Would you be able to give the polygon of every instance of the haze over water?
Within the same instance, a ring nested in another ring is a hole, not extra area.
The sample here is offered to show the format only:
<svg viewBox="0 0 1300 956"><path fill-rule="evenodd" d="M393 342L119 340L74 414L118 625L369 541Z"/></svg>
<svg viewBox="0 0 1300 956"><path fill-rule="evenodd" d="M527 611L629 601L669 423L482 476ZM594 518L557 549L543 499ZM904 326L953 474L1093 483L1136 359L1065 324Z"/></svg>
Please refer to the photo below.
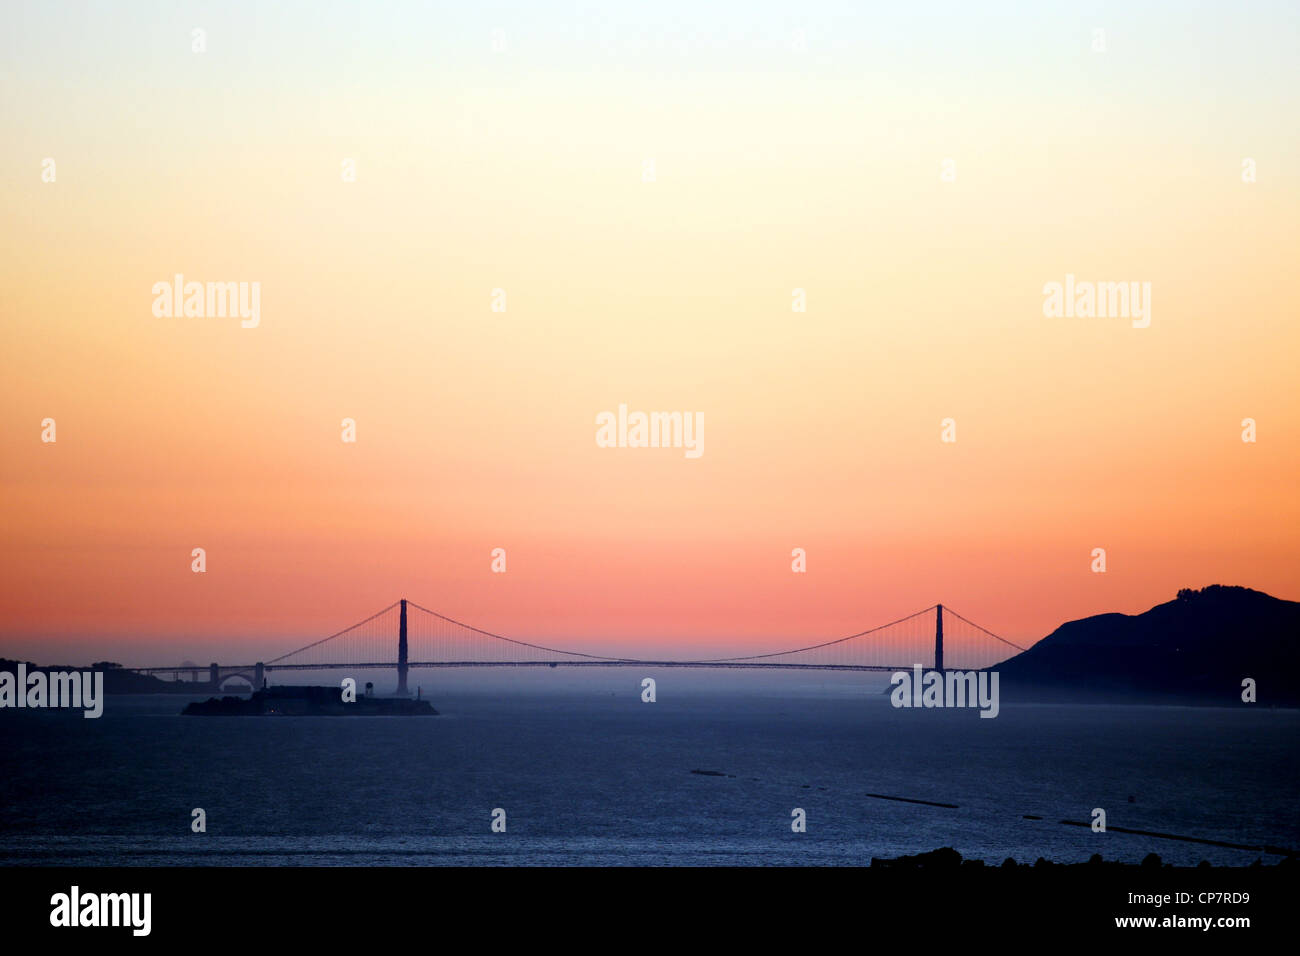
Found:
<svg viewBox="0 0 1300 956"><path fill-rule="evenodd" d="M184 697L111 697L103 718L91 722L68 712L6 712L7 744L0 754L0 864L867 864L872 858L954 846L967 858L1081 861L1094 854L1136 862L1152 851L1173 863L1249 865L1260 853L1060 825L1059 820L1089 821L1094 806L1107 809L1108 824L1248 844L1300 847L1296 745L1300 713L1288 710L1018 704L1004 698L999 718L980 720L975 710L894 710L883 693L885 675L709 673L621 670L576 673L543 669L509 674L412 672L442 715L432 718L181 718ZM869 792L959 805L951 809L869 798ZM658 679L657 703L640 701L641 676ZM490 813L499 806L507 811L507 833L490 833ZM207 810L208 833L189 832L194 807ZM807 833L790 832L791 809L807 811Z"/></svg>

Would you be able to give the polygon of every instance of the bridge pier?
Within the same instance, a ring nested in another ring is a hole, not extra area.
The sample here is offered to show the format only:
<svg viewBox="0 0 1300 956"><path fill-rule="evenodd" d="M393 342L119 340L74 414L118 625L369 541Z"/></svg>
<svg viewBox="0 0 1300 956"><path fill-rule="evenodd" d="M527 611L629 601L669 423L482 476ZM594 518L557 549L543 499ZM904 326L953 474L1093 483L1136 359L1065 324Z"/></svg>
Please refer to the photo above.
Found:
<svg viewBox="0 0 1300 956"><path fill-rule="evenodd" d="M265 685L264 666L263 662L258 661L255 665L254 670L254 680L253 691L258 691L263 689Z"/></svg>
<svg viewBox="0 0 1300 956"><path fill-rule="evenodd" d="M401 599L400 606L398 661L397 667L398 679L397 696L408 696L407 680L408 670L408 641L407 618L407 599Z"/></svg>
<svg viewBox="0 0 1300 956"><path fill-rule="evenodd" d="M212 661L209 668L211 686L214 692L220 688L220 669L218 663Z"/></svg>
<svg viewBox="0 0 1300 956"><path fill-rule="evenodd" d="M943 647L943 608L942 604L937 604L936 609L935 663L935 671L944 672Z"/></svg>

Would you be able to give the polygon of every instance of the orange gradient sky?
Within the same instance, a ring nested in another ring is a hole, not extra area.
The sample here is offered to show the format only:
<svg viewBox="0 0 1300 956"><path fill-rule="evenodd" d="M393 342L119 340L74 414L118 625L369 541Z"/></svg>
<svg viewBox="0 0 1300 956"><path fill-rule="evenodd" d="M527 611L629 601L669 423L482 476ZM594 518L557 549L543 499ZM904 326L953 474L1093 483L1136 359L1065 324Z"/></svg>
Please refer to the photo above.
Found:
<svg viewBox="0 0 1300 956"><path fill-rule="evenodd" d="M403 596L495 632L577 648L725 646L763 650L845 635L939 602L1022 644L1087 613L1143 610L1185 587L1220 582L1300 598L1299 269L1294 14L1226 27L1204 17L1160 29L1177 12L1109 10L1110 50L1090 51L1092 24L1060 10L983 33L978 52L962 44L979 22L892 18L886 57L870 22L814 20L802 60L782 49L601 52L506 5L415 47L401 19L330 5L365 28L340 40L337 24L231 8L210 18L209 52L191 53L189 11L136 31L108 19L63 32L35 6L6 10L3 190L0 416L0 653L158 663L282 650L345 625ZM189 280L260 282L261 325L243 330L237 318L155 318L151 286L180 272ZM597 448L595 415L618 407L703 413L705 451ZM1153 320L1044 317L1042 286L1065 278L1151 282ZM488 36L501 23L513 43L494 55ZM793 547L807 549L808 573L790 572ZM207 573L190 572L192 548L207 549ZM1258 182L1241 182L1242 157L1258 161ZM507 549L508 573L490 572L495 547ZM807 290L807 313L791 312L791 289ZM1258 443L1240 440L1244 417L1258 421ZM492 289L507 290L507 312L489 311ZM1107 549L1108 573L1090 571L1095 547ZM357 443L340 441L342 418L357 421ZM57 160L57 182L41 182L42 158ZM957 442L940 442L940 421L956 420ZM57 420L57 443L40 441L45 417ZM356 159L357 182L341 181L342 159Z"/></svg>

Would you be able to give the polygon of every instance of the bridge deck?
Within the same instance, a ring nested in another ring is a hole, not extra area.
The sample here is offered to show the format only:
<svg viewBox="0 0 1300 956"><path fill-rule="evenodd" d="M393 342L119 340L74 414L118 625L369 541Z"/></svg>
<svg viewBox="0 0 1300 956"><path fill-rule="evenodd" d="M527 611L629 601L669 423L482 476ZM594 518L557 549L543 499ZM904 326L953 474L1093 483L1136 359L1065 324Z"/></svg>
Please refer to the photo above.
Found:
<svg viewBox="0 0 1300 956"><path fill-rule="evenodd" d="M766 662L727 662L648 660L617 660L613 661L523 661L491 662L474 661L408 662L409 668L516 667L667 667L690 668L825 670L893 672L910 671L916 664L882 665L803 664ZM264 671L307 671L337 669L361 670L397 668L397 662L363 662L345 664L329 663L292 665L264 665ZM132 667L123 669L142 674L206 672L208 668L168 667ZM221 672L252 671L256 665L233 665L221 664Z"/></svg>
<svg viewBox="0 0 1300 956"><path fill-rule="evenodd" d="M780 651L703 660L639 659L589 653L522 641L467 625L402 598L366 618L327 637L260 663L192 665L126 668L141 674L173 675L209 673L209 684L237 675L261 683L261 675L274 671L397 670L399 688L404 688L409 668L567 667L672 668L890 672L905 671L918 666L951 671L954 658L980 662L959 668L966 671L990 667L1025 648L998 636L939 603L888 623L841 638ZM898 664L882 663L897 655L912 659ZM376 660L395 652L396 660Z"/></svg>

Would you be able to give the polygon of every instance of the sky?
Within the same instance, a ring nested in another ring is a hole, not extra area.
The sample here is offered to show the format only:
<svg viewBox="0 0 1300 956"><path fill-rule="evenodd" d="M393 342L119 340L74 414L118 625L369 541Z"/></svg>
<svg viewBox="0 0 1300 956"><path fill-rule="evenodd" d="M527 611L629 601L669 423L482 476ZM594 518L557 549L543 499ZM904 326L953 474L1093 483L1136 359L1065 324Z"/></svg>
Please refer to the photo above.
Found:
<svg viewBox="0 0 1300 956"><path fill-rule="evenodd" d="M1234 583L1300 599L1300 429L1295 368L1300 354L1299 13L1294 4L713 4L24 3L0 8L0 408L0 654L149 664L265 655L332 632L402 597L495 632L582 650L726 648L763 651L843 636L940 602L1019 644L1039 639L1064 621L1104 611L1140 612L1186 587ZM703 449L599 447L595 418L619 408L701 414ZM1075 281L1150 283L1151 318L1044 315L1045 284ZM258 283L260 317L156 315L154 285L185 281Z"/></svg>

